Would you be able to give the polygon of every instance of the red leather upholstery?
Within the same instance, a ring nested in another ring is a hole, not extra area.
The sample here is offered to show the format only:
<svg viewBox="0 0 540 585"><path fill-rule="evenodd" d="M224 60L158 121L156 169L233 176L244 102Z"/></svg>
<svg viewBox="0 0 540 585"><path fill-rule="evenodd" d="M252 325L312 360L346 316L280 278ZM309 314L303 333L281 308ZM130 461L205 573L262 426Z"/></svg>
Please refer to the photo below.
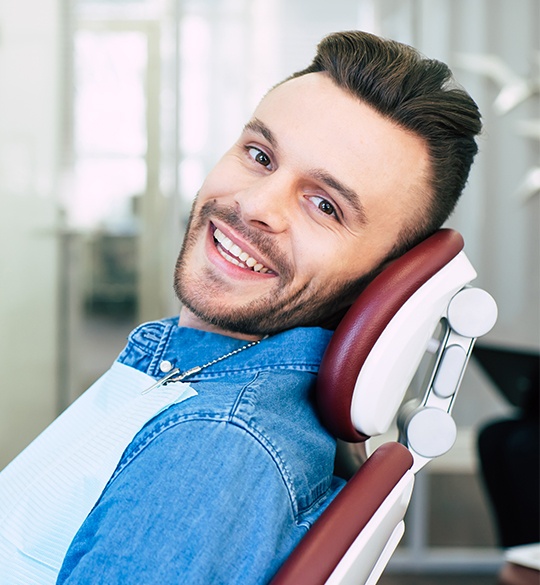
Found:
<svg viewBox="0 0 540 585"><path fill-rule="evenodd" d="M393 262L370 283L345 315L333 336L322 360L317 383L318 411L325 426L337 437L349 442L360 442L368 438L356 430L352 424L350 414L352 398L357 376L370 351L384 329L403 304L424 284L462 250L464 245L462 236L454 230L442 229Z"/></svg>
<svg viewBox="0 0 540 585"><path fill-rule="evenodd" d="M323 585L355 539L408 469L412 466L413 458L407 448L398 443L390 442L379 447L345 486L301 541L271 582L271 585Z"/></svg>

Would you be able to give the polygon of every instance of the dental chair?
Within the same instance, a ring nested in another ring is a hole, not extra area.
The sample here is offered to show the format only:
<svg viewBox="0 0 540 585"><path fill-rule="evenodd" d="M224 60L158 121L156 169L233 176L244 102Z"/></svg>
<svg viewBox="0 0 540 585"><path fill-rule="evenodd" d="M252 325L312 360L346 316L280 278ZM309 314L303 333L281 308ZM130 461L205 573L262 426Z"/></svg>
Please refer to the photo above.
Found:
<svg viewBox="0 0 540 585"><path fill-rule="evenodd" d="M385 433L396 420L400 439L382 445L372 453L311 528L272 580L270 585L375 585L404 533L403 519L411 498L416 473L431 460L446 453L456 440L456 426L450 414L476 338L487 333L497 320L497 306L488 292L467 285L477 276L463 251L463 238L455 231L443 228L389 265L363 292L338 326L321 363L316 392L319 413L323 423L338 439L355 444ZM420 365L426 363L425 354L431 357L424 386L415 398L409 399L407 390Z"/></svg>

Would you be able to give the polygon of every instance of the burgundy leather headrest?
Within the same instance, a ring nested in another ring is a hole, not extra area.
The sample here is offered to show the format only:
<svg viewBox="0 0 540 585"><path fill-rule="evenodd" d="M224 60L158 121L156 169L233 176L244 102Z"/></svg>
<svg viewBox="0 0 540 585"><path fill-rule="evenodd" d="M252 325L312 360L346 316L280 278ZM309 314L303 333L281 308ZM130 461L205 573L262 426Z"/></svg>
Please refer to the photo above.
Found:
<svg viewBox="0 0 540 585"><path fill-rule="evenodd" d="M366 359L378 338L399 309L414 293L463 249L464 244L462 236L456 231L449 229L441 229L390 264L368 285L348 311L335 331L321 363L317 383L317 400L319 413L324 425L337 437L350 442L360 442L369 438L355 430L351 420L351 403L357 377Z"/></svg>

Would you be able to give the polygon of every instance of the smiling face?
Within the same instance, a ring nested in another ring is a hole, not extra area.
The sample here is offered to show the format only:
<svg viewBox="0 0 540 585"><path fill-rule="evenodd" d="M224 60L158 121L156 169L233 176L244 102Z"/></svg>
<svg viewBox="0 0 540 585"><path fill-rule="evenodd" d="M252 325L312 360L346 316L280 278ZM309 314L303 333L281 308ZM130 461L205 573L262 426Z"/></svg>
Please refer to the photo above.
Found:
<svg viewBox="0 0 540 585"><path fill-rule="evenodd" d="M429 163L427 149L421 139L397 126L337 86L324 73L312 73L279 85L263 99L238 140L208 175L194 204L185 240L176 268L175 291L184 304L180 324L215 330L242 337L259 336L298 326L321 325L351 302L353 289L387 257L402 231L415 222L428 206Z"/></svg>

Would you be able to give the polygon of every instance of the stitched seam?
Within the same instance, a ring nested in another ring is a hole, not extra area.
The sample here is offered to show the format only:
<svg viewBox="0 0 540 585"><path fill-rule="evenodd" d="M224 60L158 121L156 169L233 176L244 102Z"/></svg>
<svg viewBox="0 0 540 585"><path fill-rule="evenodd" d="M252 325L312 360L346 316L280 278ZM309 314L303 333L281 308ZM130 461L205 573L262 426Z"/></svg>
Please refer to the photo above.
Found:
<svg viewBox="0 0 540 585"><path fill-rule="evenodd" d="M248 382L244 384L242 388L238 394L232 407L229 414L228 419L229 422L233 422L235 415L242 402L247 389L258 379L261 372L260 370L257 370L254 377ZM248 372L250 371L246 370Z"/></svg>
<svg viewBox="0 0 540 585"><path fill-rule="evenodd" d="M242 402L245 395L250 392L250 388L259 378L261 372L259 369L251 381L244 385L242 389L238 394L237 398L231 410L228 421L239 428L243 429L259 442L270 455L274 461L282 477L286 487L294 514L295 520L299 514L298 501L292 478L283 460L278 451L271 442L267 440L263 433L252 423L248 424L243 417L237 415L238 408Z"/></svg>
<svg viewBox="0 0 540 585"><path fill-rule="evenodd" d="M199 381L215 379L236 373L257 373L265 371L299 371L311 373L317 373L319 368L319 364L308 364L304 365L292 364L258 364L247 367L231 367L214 372L209 371L200 373L190 377L190 381Z"/></svg>
<svg viewBox="0 0 540 585"><path fill-rule="evenodd" d="M171 323L165 323L161 336L157 344L157 347L155 351L147 371L155 374L158 369L158 365L161 360L161 357L168 346L169 342L172 332L173 327Z"/></svg>
<svg viewBox="0 0 540 585"><path fill-rule="evenodd" d="M148 341L144 344L136 339L136 337L140 330L148 329L149 327L161 330L158 334L159 337L161 337L166 326L165 324L159 321L154 321L152 322L142 324L135 329L129 336L128 340L128 344L132 344L145 353L150 354L154 352L152 345L160 342L157 340L153 340L152 343Z"/></svg>

